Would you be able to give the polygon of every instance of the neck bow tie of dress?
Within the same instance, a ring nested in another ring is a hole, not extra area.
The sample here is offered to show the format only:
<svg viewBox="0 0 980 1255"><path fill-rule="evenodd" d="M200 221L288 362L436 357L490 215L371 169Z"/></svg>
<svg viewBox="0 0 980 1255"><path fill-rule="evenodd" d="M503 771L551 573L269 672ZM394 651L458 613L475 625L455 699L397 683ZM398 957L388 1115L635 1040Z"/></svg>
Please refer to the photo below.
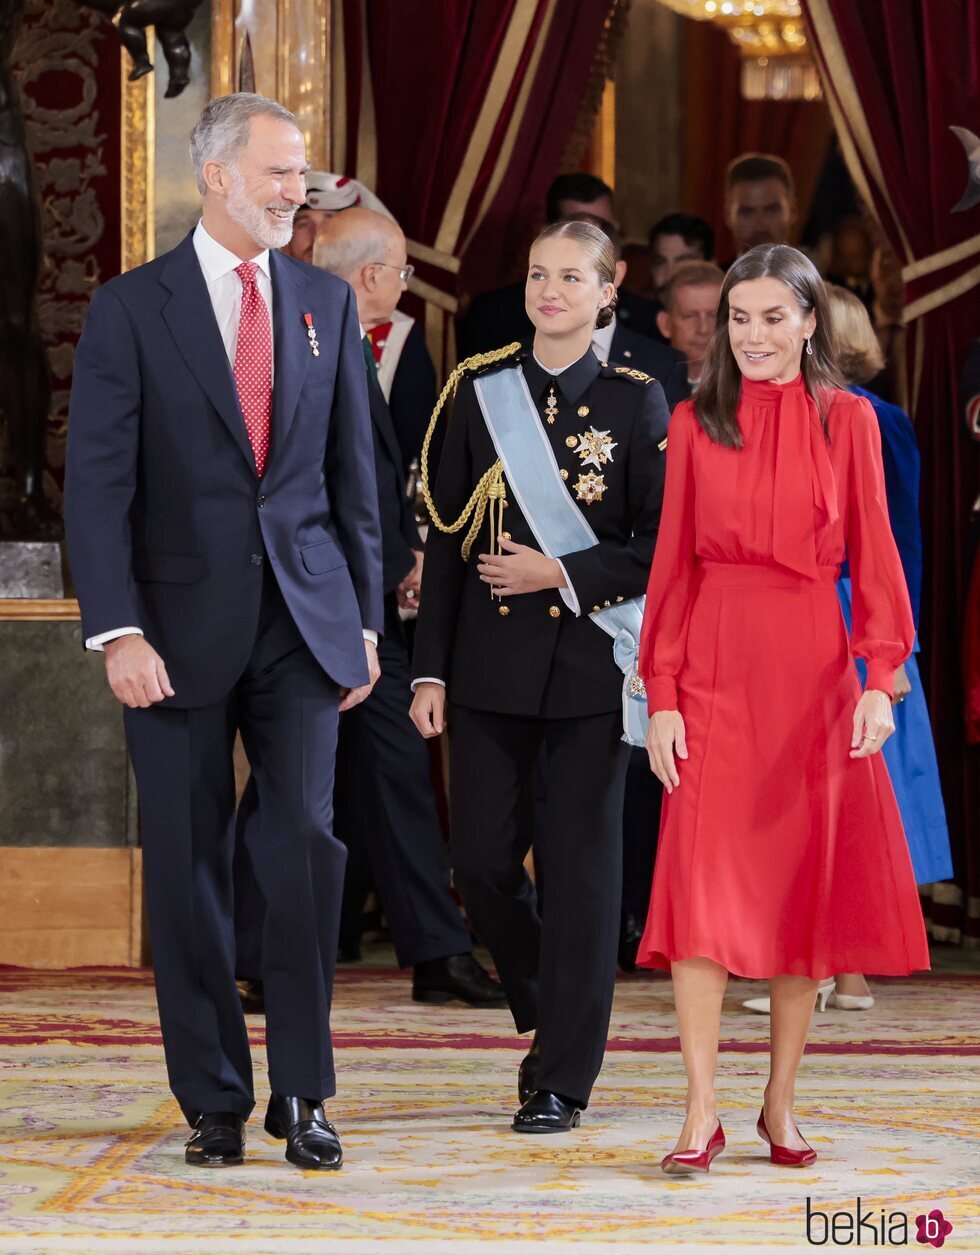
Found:
<svg viewBox="0 0 980 1255"><path fill-rule="evenodd" d="M818 577L814 507L821 509L830 524L838 521L839 513L835 479L825 435L816 403L809 393L802 375L787 385L757 384L743 380L743 395L750 399L774 404L776 411L776 449L773 506L773 558L781 565L813 579Z"/></svg>
<svg viewBox="0 0 980 1255"><path fill-rule="evenodd" d="M242 284L242 300L234 367L234 376L243 418L255 460L256 471L259 478L263 476L269 448L271 420L273 347L269 312L256 282L257 264L247 260L235 268Z"/></svg>

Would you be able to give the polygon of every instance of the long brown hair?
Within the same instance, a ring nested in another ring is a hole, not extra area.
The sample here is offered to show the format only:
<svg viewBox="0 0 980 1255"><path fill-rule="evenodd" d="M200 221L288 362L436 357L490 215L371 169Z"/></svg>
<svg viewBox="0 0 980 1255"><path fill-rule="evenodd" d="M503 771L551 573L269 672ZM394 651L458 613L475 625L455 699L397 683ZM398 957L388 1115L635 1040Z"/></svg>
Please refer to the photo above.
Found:
<svg viewBox="0 0 980 1255"><path fill-rule="evenodd" d="M739 282L768 277L777 279L788 285L804 314L814 313L817 327L810 339L811 354L802 352L801 367L807 389L817 402L826 436L827 424L822 399L825 392L845 387L836 365L836 349L824 283L814 265L802 252L787 245L764 244L747 251L731 265L722 287L713 338L705 359L700 381L694 396L695 413L701 427L712 440L727 447L742 448L742 437L737 418L737 406L741 392L742 376L731 348L729 337L729 293Z"/></svg>

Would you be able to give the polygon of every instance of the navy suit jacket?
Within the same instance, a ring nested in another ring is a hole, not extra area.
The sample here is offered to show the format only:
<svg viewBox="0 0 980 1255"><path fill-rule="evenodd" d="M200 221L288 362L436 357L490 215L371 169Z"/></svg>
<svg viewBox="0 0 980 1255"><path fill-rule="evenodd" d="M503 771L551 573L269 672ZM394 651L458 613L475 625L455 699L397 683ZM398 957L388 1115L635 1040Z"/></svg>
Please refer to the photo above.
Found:
<svg viewBox="0 0 980 1255"><path fill-rule="evenodd" d="M416 564L413 550L422 551L423 544L415 518L414 503L406 496L406 480L402 465L402 452L398 442L391 413L380 386L374 377L368 376L368 387L370 409L374 432L374 446L381 529L383 561L383 590L386 595L394 591Z"/></svg>
<svg viewBox="0 0 980 1255"><path fill-rule="evenodd" d="M185 708L210 704L226 696L243 672L254 644L265 566L269 564L303 639L327 674L341 687L368 682L362 627L383 629L381 550L371 428L356 305L351 288L331 275L273 251L271 255L275 370L270 449L263 480L258 480L229 362L190 235L172 251L96 290L76 354L70 411L66 477L66 522L70 560L86 638L120 627L138 626L163 659L177 695L167 703ZM303 314L311 314L319 342L319 357L312 354Z"/></svg>
<svg viewBox="0 0 980 1255"><path fill-rule="evenodd" d="M672 412L678 401L688 397L686 360L682 354L668 345L636 332L625 326L618 316L611 346L610 361L616 364L626 365L650 375L660 383L664 390L669 410Z"/></svg>

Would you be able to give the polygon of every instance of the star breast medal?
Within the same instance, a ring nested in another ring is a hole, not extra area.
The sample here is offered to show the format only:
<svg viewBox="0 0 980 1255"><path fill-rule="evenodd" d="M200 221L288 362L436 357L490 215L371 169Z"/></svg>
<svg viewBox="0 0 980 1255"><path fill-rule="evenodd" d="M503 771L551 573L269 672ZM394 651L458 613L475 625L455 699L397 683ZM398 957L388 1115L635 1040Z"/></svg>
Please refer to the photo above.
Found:
<svg viewBox="0 0 980 1255"><path fill-rule="evenodd" d="M607 463L613 461L612 451L618 443L611 440L609 431L599 431L591 426L588 432L578 436L579 443L575 450L579 456L584 467L592 465L598 470Z"/></svg>
<svg viewBox="0 0 980 1255"><path fill-rule="evenodd" d="M618 444L610 438L610 430L600 431L591 426L589 431L580 435L575 452L579 455L583 468L575 485L577 500L590 504L602 500L606 487L603 474L598 473L604 465L613 461L612 451ZM588 471L584 469L590 465L596 467L595 471Z"/></svg>

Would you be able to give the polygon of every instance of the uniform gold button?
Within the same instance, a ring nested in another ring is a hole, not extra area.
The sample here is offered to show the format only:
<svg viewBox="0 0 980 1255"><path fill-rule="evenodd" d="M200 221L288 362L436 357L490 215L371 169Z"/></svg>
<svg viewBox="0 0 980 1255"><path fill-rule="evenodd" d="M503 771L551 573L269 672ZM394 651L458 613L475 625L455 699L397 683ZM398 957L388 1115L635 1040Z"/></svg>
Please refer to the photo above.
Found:
<svg viewBox="0 0 980 1255"><path fill-rule="evenodd" d="M632 357L632 352L629 350L624 350L624 352L623 356L628 359Z"/></svg>
<svg viewBox="0 0 980 1255"><path fill-rule="evenodd" d="M500 533L500 537L502 540L511 541L512 538L509 532L504 531Z"/></svg>
<svg viewBox="0 0 980 1255"><path fill-rule="evenodd" d="M604 361L600 362L600 364L601 368L608 368L608 362Z"/></svg>
<svg viewBox="0 0 980 1255"><path fill-rule="evenodd" d="M611 602L607 599L604 603L604 607L608 609L611 605Z"/></svg>
<svg viewBox="0 0 980 1255"><path fill-rule="evenodd" d="M577 412L578 416L583 418L588 416L590 412L589 406L583 405L578 408Z"/></svg>
<svg viewBox="0 0 980 1255"><path fill-rule="evenodd" d="M578 443L578 437L574 436L568 436L565 441L567 448L574 448Z"/></svg>
<svg viewBox="0 0 980 1255"><path fill-rule="evenodd" d="M592 607L592 612L595 613L599 612L601 608L598 604L597 604Z"/></svg>
<svg viewBox="0 0 980 1255"><path fill-rule="evenodd" d="M562 468L560 471L561 478L567 481L569 477L569 473L567 469Z"/></svg>
<svg viewBox="0 0 980 1255"><path fill-rule="evenodd" d="M558 618L560 615L560 609L557 605L553 605L549 607L549 615L553 618Z"/></svg>
<svg viewBox="0 0 980 1255"><path fill-rule="evenodd" d="M510 607L506 605L501 605L498 609L499 616L507 617L510 613Z"/></svg>
<svg viewBox="0 0 980 1255"><path fill-rule="evenodd" d="M616 602L618 603L622 603L624 599L621 595L616 597Z"/></svg>

